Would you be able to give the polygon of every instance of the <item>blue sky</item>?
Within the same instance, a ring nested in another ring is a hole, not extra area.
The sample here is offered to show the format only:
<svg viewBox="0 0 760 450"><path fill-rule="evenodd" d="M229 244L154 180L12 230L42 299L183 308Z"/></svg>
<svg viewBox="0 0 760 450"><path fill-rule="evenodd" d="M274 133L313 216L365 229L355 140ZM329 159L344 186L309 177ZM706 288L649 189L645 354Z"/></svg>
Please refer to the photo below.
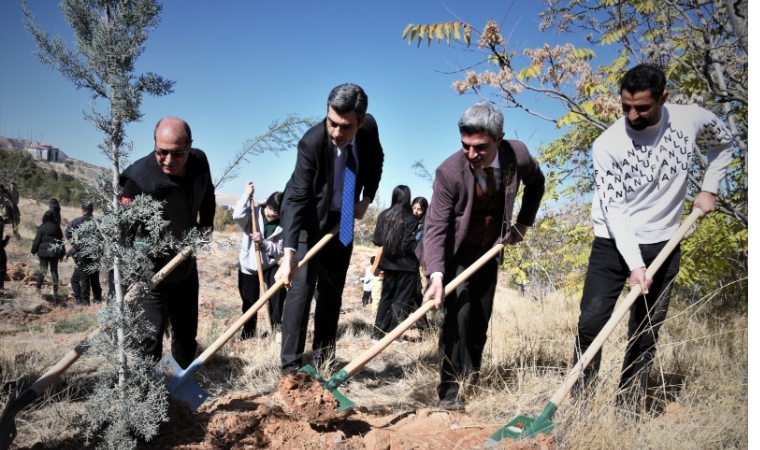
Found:
<svg viewBox="0 0 760 450"><path fill-rule="evenodd" d="M510 46L519 52L523 48L564 42L564 38L537 31L543 1L515 2L507 15L510 2L459 0L442 2L414 1L351 2L345 1L228 1L212 2L165 0L160 26L154 31L137 66L137 73L152 71L177 82L173 94L158 98L146 97L142 105L143 121L129 125L127 135L134 144L133 161L152 150L152 129L158 119L170 115L186 119L193 129L194 145L208 153L214 174L223 169L247 139L263 134L271 122L291 114L324 117L329 90L346 81L360 84L369 96L369 112L376 116L386 157L379 195L387 206L393 187L407 183L415 195L431 196L430 183L414 175L411 165L421 159L430 171L459 148L458 120L465 108L479 99L471 94L458 96L450 84L462 76L449 73L483 59L473 51L439 45L409 45L400 37L406 25L464 20L480 30L491 17L511 31ZM106 167L107 161L97 148L103 137L81 117L90 102L88 91L77 91L68 80L35 58L33 41L24 29L18 1L2 1L0 11L0 135L41 140L58 147L72 157ZM283 154L254 156L240 168L240 176L225 183L219 191L239 196L246 180L255 181L257 198L264 198L274 191L283 189L294 167L296 152L292 148ZM535 155L535 147L549 142L561 134L554 125L515 110L504 110L506 137L523 139ZM73 35L54 0L28 0L28 4L50 35L60 33L69 44Z"/></svg>

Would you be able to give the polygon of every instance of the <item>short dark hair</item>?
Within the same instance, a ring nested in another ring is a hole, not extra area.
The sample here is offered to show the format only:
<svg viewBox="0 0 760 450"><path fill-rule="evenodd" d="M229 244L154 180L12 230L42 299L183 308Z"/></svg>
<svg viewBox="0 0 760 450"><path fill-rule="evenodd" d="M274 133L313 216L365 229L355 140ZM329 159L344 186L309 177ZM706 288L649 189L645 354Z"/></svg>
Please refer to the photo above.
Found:
<svg viewBox="0 0 760 450"><path fill-rule="evenodd" d="M631 94L648 90L654 100L659 100L665 91L666 83L666 77L664 71L659 66L648 63L642 63L632 68L626 72L621 81L620 92L622 96L623 89L627 91Z"/></svg>
<svg viewBox="0 0 760 450"><path fill-rule="evenodd" d="M94 212L93 211L93 204L90 202L83 202L81 206L81 209L90 213Z"/></svg>
<svg viewBox="0 0 760 450"><path fill-rule="evenodd" d="M270 207L273 210L279 214L281 202L283 196L283 192L276 191L269 196L265 202L265 205Z"/></svg>
<svg viewBox="0 0 760 450"><path fill-rule="evenodd" d="M368 99L366 94L360 86L352 83L345 83L333 88L330 93L327 100L327 106L339 114L344 114L355 111L358 120L362 120L365 116L368 105Z"/></svg>

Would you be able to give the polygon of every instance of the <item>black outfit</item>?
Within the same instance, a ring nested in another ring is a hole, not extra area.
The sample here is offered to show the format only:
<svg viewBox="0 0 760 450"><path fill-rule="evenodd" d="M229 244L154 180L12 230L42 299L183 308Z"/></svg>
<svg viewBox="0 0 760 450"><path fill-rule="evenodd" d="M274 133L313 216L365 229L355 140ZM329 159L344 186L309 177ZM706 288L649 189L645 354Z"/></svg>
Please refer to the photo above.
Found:
<svg viewBox="0 0 760 450"><path fill-rule="evenodd" d="M181 239L184 232L193 228L205 228L212 229L215 210L214 188L206 155L200 150L192 148L189 153L182 177L169 176L163 172L153 152L135 162L126 169L119 179L122 187L121 203L126 206L137 194L147 194L154 198L165 202L162 212L165 231L170 233L177 239ZM197 346L196 338L198 319L198 277L196 259L191 257L180 264L150 293L149 297L142 305L144 316L156 329L154 337L143 342L143 354L159 360L162 354L162 336L168 320L172 330L172 355L181 368L186 368L194 359ZM161 270L176 254L175 250L154 261L154 271Z"/></svg>
<svg viewBox="0 0 760 450"><path fill-rule="evenodd" d="M679 245L664 262L661 269L655 274L647 295L639 296L631 307L628 325L628 340L623 366L623 371L619 385L619 391L624 395L620 398L638 404L647 388L647 383L652 361L654 357L659 330L666 317L669 304L669 289L678 272L681 254ZM612 315L616 302L630 274L630 270L617 248L613 239L596 237L593 243L581 301L578 328L578 340L575 350L575 362L590 345ZM602 353L601 347L584 371L582 379L574 386L575 393L593 381L600 368ZM646 267L651 264L668 241L652 244L638 244Z"/></svg>
<svg viewBox="0 0 760 450"><path fill-rule="evenodd" d="M4 285L7 271L7 256L5 250L5 248L11 236L4 237L4 232L5 220L3 216L0 216L0 290L4 289Z"/></svg>
<svg viewBox="0 0 760 450"><path fill-rule="evenodd" d="M373 339L381 339L389 332L406 319L414 306L419 293L419 265L414 252L417 246L416 234L418 222L412 214L407 218L403 236L393 249L384 244L388 233L389 209L382 212L378 217L373 239L373 243L378 246L383 246L383 253L378 266L384 273L382 284L382 291L372 335Z"/></svg>
<svg viewBox="0 0 760 450"><path fill-rule="evenodd" d="M82 216L76 218L69 223L65 230L65 235L71 246L67 256L74 258L75 263L75 267L70 280L72 292L75 298L76 303L82 305L90 305L90 291L92 288L93 299L97 302L102 301L102 289L100 285L98 270L88 272L88 268L97 263L97 260L89 256L82 254L80 246L73 241L73 233L80 225L93 219L92 213L87 213Z"/></svg>
<svg viewBox="0 0 760 450"><path fill-rule="evenodd" d="M238 286L242 301L242 313L247 312L249 308L255 304L264 292L260 292L260 286L258 274L246 274L239 270ZM276 294L271 297L267 303L273 329L281 326L282 322L284 300L286 296L287 290L283 288ZM247 339L255 336L257 324L257 317L255 315L244 324L241 339ZM268 289L276 283L274 276L279 266L276 265L264 270L263 274L265 283Z"/></svg>
<svg viewBox="0 0 760 450"><path fill-rule="evenodd" d="M19 191L15 189L9 191L11 196L11 200L14 217L12 222L12 226L13 234L17 239L20 239L20 235L18 230L20 222L20 211L18 207L19 199Z"/></svg>
<svg viewBox="0 0 760 450"><path fill-rule="evenodd" d="M39 227L31 249L31 253L38 256L40 264L37 277L36 288L41 289L45 273L50 273L53 284L53 293L56 294L58 289L58 261L65 255L65 248L63 244L63 233L60 226L53 222L52 217L47 215L44 217L50 217L51 220L45 221Z"/></svg>
<svg viewBox="0 0 760 450"><path fill-rule="evenodd" d="M422 301L424 296L423 291L422 278L421 276L417 278L417 295L415 299L415 305L418 310L422 305ZM424 229L424 225L425 215L417 221L417 231L415 235L415 240L419 243L422 239ZM427 330L430 326L426 316L422 316L415 324L412 328L419 330Z"/></svg>
<svg viewBox="0 0 760 450"><path fill-rule="evenodd" d="M315 308L313 349L315 363L320 364L329 353L334 354L338 322L342 300L342 294L353 245L344 246L336 235L312 260L298 271L286 296L283 314L281 361L283 371L301 368L311 301L316 289L318 297ZM285 188L280 213L282 227L284 231L283 247L296 249L295 260L301 260L308 250L315 244L340 221L340 211L331 211L335 168L335 149L326 128L326 120L307 131L299 142L295 169ZM384 156L375 119L370 114L366 114L364 124L357 132L354 143L358 160L355 188L355 202L359 202L359 194L363 191L363 198L374 198L380 181Z"/></svg>

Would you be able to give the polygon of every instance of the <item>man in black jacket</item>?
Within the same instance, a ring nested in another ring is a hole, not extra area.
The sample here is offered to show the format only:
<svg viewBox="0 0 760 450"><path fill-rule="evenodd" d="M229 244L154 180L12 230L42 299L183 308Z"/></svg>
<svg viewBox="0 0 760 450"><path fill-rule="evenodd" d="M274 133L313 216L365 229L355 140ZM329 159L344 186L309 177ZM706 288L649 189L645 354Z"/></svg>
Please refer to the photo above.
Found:
<svg viewBox="0 0 760 450"><path fill-rule="evenodd" d="M88 256L81 252L83 244L79 238L75 243L74 235L74 231L83 224L93 219L93 205L89 202L84 202L81 208L82 216L73 219L68 225L65 230L65 237L69 241L71 246L63 260L67 260L69 257L73 257L75 262L75 267L70 280L72 293L75 299L74 307L85 307L90 305L90 289L92 288L93 297L94 301L98 302L102 301L102 291L99 279L99 271L96 270L88 273L88 266L91 266L97 261L93 258Z"/></svg>
<svg viewBox="0 0 760 450"><path fill-rule="evenodd" d="M189 125L183 120L168 116L158 122L154 131L154 150L128 167L120 177L121 193L121 205L128 206L137 194L145 194L165 202L162 213L165 231L170 233L177 239L182 239L183 233L193 228L208 232L212 230L215 211L214 187L211 178L209 165L205 153L192 147L192 135ZM198 305L199 285L196 259L191 257L176 268L154 289L142 304L144 316L155 328L154 338L143 341L143 354L159 360L162 354L162 336L168 318L172 331L172 355L181 368L186 368L194 359L197 346ZM154 271L159 270L177 254L171 252L165 256L155 261Z"/></svg>
<svg viewBox="0 0 760 450"><path fill-rule="evenodd" d="M20 211L18 205L19 205L20 195L15 182L12 182L9 184L10 188L9 192L10 194L10 198L13 206L13 210L15 216L12 225L13 234L15 238L20 240L19 228L20 220Z"/></svg>
<svg viewBox="0 0 760 450"><path fill-rule="evenodd" d="M342 294L353 245L353 219L362 219L373 199L380 182L384 157L376 122L372 116L366 113L368 102L365 92L358 85L347 83L333 89L327 99L327 116L324 121L308 130L299 142L295 169L285 189L281 209L281 225L284 231L283 245L285 252L275 279L284 279L288 288L283 314L281 362L283 373L287 374L301 367L311 303L316 288L318 296L314 318L313 361L317 367L334 355L338 321L342 302ZM316 257L296 273L296 264L315 243L341 222L341 234L329 242Z"/></svg>

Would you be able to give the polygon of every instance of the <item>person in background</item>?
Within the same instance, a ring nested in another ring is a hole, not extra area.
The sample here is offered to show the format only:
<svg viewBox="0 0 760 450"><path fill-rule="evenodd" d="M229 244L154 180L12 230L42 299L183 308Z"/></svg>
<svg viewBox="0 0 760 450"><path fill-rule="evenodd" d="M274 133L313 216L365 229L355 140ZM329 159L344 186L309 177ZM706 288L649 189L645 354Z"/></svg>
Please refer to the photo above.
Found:
<svg viewBox="0 0 760 450"><path fill-rule="evenodd" d="M423 301L434 301L436 309L444 305L444 316L439 343L440 382L437 388L439 398L438 407L445 410L460 411L465 409L461 387L478 381L496 289L499 261L495 258L488 261L444 299L444 285L466 270L496 244L513 245L523 241L528 228L533 225L544 191L545 178L538 164L521 141L504 140L502 113L491 103L483 101L468 107L458 122L462 148L446 159L436 170L431 203L425 219L424 232L416 252L430 281ZM520 184L525 186L517 221L512 226L512 212Z"/></svg>
<svg viewBox="0 0 760 450"><path fill-rule="evenodd" d="M383 271L378 266L378 265L382 258L381 251L379 251L377 255L374 256L375 260L372 267L372 286L371 299L372 301L371 310L373 314L377 314L381 297L382 297ZM382 248L377 249L381 250Z"/></svg>
<svg viewBox="0 0 760 450"><path fill-rule="evenodd" d="M378 217L373 239L374 244L383 248L382 256L379 266L384 272L382 293L372 334L372 338L376 340L382 339L388 332L392 330L408 316L418 296L416 290L419 285L419 265L414 252L417 246L416 235L418 221L412 211L410 190L408 186L400 185L393 189L391 207L381 212Z"/></svg>
<svg viewBox="0 0 760 450"><path fill-rule="evenodd" d="M53 219L54 223L60 227L61 223L61 207L58 200L55 198L51 198L49 201L49 210L53 215Z"/></svg>
<svg viewBox="0 0 760 450"><path fill-rule="evenodd" d="M65 255L64 260L73 257L75 262L75 267L70 280L72 293L75 299L74 307L85 307L90 305L90 290L92 290L93 298L95 302L102 302L102 290L99 279L100 273L98 270L88 272L88 268L96 263L97 260L83 253L81 240L75 242L74 237L75 230L80 226L85 223L93 220L93 204L89 202L83 202L81 208L82 216L76 218L69 223L65 230L65 235L71 246L69 251Z"/></svg>
<svg viewBox="0 0 760 450"><path fill-rule="evenodd" d="M41 287L46 273L50 273L52 280L52 294L55 298L58 293L58 262L63 259L66 252L63 243L64 236L60 226L55 223L55 218L53 212L49 210L43 214L42 223L39 227L31 249L31 254L38 257L39 261L39 267L36 284L36 292L41 295Z"/></svg>
<svg viewBox="0 0 760 450"><path fill-rule="evenodd" d="M275 284L274 275L278 267L278 260L283 256L282 237L282 229L279 218L280 203L282 198L282 192L273 192L263 206L254 206L253 216L257 221L257 232L253 232L250 202L254 189L254 184L250 180L246 185L242 196L235 205L233 212L233 218L239 226L243 232L238 263L238 287L242 302L242 310L244 314L265 292L261 292L258 271L263 269L263 275L267 288ZM273 329L280 326L282 321L282 308L286 291L283 287L278 293L271 297L267 304L270 314ZM241 340L249 339L255 335L258 317L254 316L244 324ZM258 268L255 248L255 244L259 245L261 256L262 268Z"/></svg>
<svg viewBox="0 0 760 450"><path fill-rule="evenodd" d="M365 269L365 274L362 280L363 286L362 307L366 307L371 304L372 280L373 265L375 260L375 255L370 258L370 263Z"/></svg>
<svg viewBox="0 0 760 450"><path fill-rule="evenodd" d="M428 206L428 202L426 198L421 196L415 198L412 202L412 210L418 222L417 227L417 232L415 238L418 242L421 240L424 226L424 222L425 216L427 212Z"/></svg>
<svg viewBox="0 0 760 450"><path fill-rule="evenodd" d="M4 295L4 286L7 269L7 257L5 248L10 238L10 235L6 236L4 234L5 224L13 222L12 206L10 203L10 197L0 193L0 295Z"/></svg>
<svg viewBox="0 0 760 450"><path fill-rule="evenodd" d="M576 363L608 321L627 279L630 288L640 284L643 294L631 305L628 326L628 339L618 391L619 405L639 410L643 407L659 331L666 317L670 296L670 286L680 269L680 246L673 251L653 277L646 277L646 270L680 226L689 179L696 173L692 157L698 145L707 149L701 190L692 204L706 214L716 210L716 195L733 157L733 137L729 128L713 113L696 105L667 104L666 76L661 68L652 64L640 64L627 71L621 80L620 91L623 115L593 142L592 151L596 189L591 213L595 235L592 247L581 300L575 354ZM601 348L589 363L574 389L574 395L582 392L597 377L602 357Z"/></svg>
<svg viewBox="0 0 760 450"><path fill-rule="evenodd" d="M427 212L429 204L425 197L420 196L413 199L412 204L412 210L418 221L417 230L415 238L418 243L422 238L424 227L425 216ZM424 291L427 285L427 283L422 284L425 277L421 267L419 267L420 275L418 279L418 294L415 300L416 309L417 308L421 307ZM425 330L429 328L429 324L426 316L423 316L412 328L416 330Z"/></svg>
<svg viewBox="0 0 760 450"><path fill-rule="evenodd" d="M13 234L16 239L20 239L19 229L20 219L20 211L19 207L20 195L15 182L11 182L9 185L10 189L9 191L11 200L13 204L14 213L15 217L12 226Z"/></svg>
<svg viewBox="0 0 760 450"><path fill-rule="evenodd" d="M164 223L164 233L170 233L176 240L181 240L186 232L196 228L202 236L208 237L212 232L216 207L215 195L208 161L205 152L192 147L192 135L190 127L184 120L174 117L167 117L158 121L154 129L154 148L147 154L130 165L121 175L119 181L121 187L120 204L127 208L137 195L143 194L165 201L161 212ZM196 258L192 256L181 263L158 284L140 305L144 317L153 326L154 334L142 342L142 356L152 358L157 361L161 359L163 350L163 335L168 323L171 327L171 353L178 365L185 370L195 358L199 307L199 278ZM153 261L153 271L158 273L178 252L173 250ZM137 230L138 240L141 232Z"/></svg>

